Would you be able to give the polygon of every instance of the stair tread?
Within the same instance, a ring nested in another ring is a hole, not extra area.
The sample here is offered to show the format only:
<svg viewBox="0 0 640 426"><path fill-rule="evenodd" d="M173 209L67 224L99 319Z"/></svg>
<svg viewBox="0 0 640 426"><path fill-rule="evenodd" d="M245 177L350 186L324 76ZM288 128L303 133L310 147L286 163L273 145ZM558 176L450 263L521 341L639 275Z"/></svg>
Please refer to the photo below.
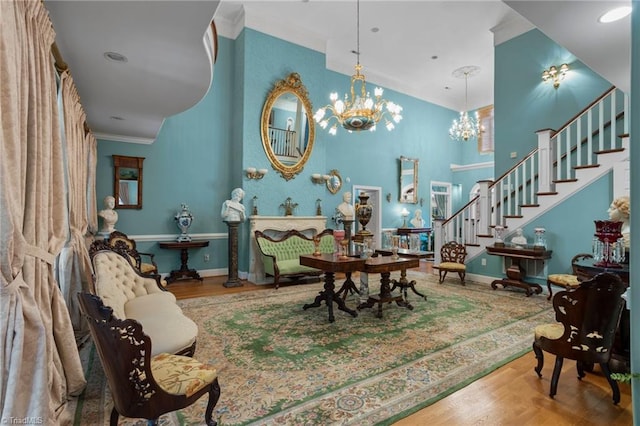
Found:
<svg viewBox="0 0 640 426"><path fill-rule="evenodd" d="M576 178L572 178L574 179L564 179L554 180L551 182L556 183L567 183L576 182L579 180Z"/></svg>
<svg viewBox="0 0 640 426"><path fill-rule="evenodd" d="M505 215L502 217L507 218L521 218L524 216L520 215Z"/></svg>
<svg viewBox="0 0 640 426"><path fill-rule="evenodd" d="M538 207L541 205L537 204L524 204L519 206L522 208L525 207Z"/></svg>
<svg viewBox="0 0 640 426"><path fill-rule="evenodd" d="M556 195L559 193L554 191L555 192L538 192L537 194L538 196L551 195Z"/></svg>
<svg viewBox="0 0 640 426"><path fill-rule="evenodd" d="M599 151L597 151L593 152L598 155L603 154L613 153L622 152L626 149L624 148L614 148L616 149L611 149Z"/></svg>
<svg viewBox="0 0 640 426"><path fill-rule="evenodd" d="M600 164L592 164L592 165L575 166L571 167L575 170L586 169L592 168L596 168L600 167Z"/></svg>

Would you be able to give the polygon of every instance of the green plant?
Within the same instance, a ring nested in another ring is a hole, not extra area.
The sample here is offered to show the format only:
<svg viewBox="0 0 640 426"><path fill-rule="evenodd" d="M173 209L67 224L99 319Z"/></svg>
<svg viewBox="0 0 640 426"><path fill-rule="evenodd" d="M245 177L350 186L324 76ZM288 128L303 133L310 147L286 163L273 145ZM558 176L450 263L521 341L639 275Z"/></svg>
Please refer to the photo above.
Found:
<svg viewBox="0 0 640 426"><path fill-rule="evenodd" d="M635 379L640 378L640 373L612 373L611 376L612 379L622 383L627 383L631 382L632 379Z"/></svg>

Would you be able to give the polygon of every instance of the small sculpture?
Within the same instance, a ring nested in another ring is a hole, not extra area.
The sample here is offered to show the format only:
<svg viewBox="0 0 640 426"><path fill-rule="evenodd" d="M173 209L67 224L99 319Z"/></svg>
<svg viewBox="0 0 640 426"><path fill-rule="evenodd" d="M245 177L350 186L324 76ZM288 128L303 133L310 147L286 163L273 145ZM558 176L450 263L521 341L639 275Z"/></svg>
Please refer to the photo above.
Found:
<svg viewBox="0 0 640 426"><path fill-rule="evenodd" d="M245 214L245 208L241 202L244 196L244 191L240 188L235 188L231 193L231 199L224 202L222 206L221 215L224 221L231 222L244 222L246 217Z"/></svg>
<svg viewBox="0 0 640 426"><path fill-rule="evenodd" d="M103 219L103 226L99 233L105 234L109 234L115 230L115 224L118 219L118 213L114 210L115 204L115 198L109 195L104 198L103 203L105 208L98 213L98 216Z"/></svg>
<svg viewBox="0 0 640 426"><path fill-rule="evenodd" d="M629 196L622 196L614 199L608 210L609 220L622 222L621 233L623 237L625 248L629 248L630 244L630 200Z"/></svg>
<svg viewBox="0 0 640 426"><path fill-rule="evenodd" d="M353 220L355 215L355 211L354 207L351 203L352 197L350 192L343 192L343 202L337 206L337 210L342 216L343 220Z"/></svg>
<svg viewBox="0 0 640 426"><path fill-rule="evenodd" d="M425 224L425 222L423 218L422 219L422 214L421 209L417 209L414 213L414 217L411 219L410 224L415 228L423 228Z"/></svg>
<svg viewBox="0 0 640 426"><path fill-rule="evenodd" d="M512 237L511 242L513 245L520 246L526 246L527 244L527 240L525 236L523 235L523 231L521 228L517 228L515 232L515 236Z"/></svg>
<svg viewBox="0 0 640 426"><path fill-rule="evenodd" d="M322 216L322 212L321 199L318 198L316 201L316 215L318 216Z"/></svg>
<svg viewBox="0 0 640 426"><path fill-rule="evenodd" d="M280 204L280 207L284 208L285 212L284 216L292 216L293 214L293 210L298 207L298 203L293 203L291 197L288 197L283 204Z"/></svg>

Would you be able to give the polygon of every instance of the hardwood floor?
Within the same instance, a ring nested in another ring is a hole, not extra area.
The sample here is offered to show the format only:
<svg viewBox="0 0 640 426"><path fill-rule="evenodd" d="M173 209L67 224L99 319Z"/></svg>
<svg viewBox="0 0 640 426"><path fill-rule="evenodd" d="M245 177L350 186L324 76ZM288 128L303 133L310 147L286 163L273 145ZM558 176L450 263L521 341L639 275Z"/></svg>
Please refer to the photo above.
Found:
<svg viewBox="0 0 640 426"><path fill-rule="evenodd" d="M437 402L396 423L397 426L436 425L623 425L632 425L631 385L620 383L621 401L617 406L612 403L610 387L598 368L581 380L577 379L574 361L565 360L556 395L552 400L548 395L551 375L555 357L546 356L542 379L538 378L533 369L535 362L534 354L530 352ZM183 281L172 283L168 288L179 299L226 294L247 291L260 291L271 287L256 285L243 280L243 287L224 288L225 276L205 278L203 282L193 281ZM416 269L426 272L431 271L431 263L421 260L421 266Z"/></svg>

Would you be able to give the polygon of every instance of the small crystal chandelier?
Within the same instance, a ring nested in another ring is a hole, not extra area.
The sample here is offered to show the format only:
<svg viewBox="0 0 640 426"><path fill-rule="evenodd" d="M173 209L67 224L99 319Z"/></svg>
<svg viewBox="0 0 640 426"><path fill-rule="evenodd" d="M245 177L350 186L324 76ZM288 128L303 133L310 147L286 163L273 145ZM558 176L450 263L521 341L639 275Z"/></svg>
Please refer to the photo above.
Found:
<svg viewBox="0 0 640 426"><path fill-rule="evenodd" d="M459 141L465 141L476 138L479 136L482 130L479 119L478 112L476 111L473 118L468 115L467 108L468 86L468 76L472 76L479 72L480 68L476 66L466 66L455 70L452 75L457 78L465 78L465 107L464 111L461 111L459 119L453 121L453 123L449 131L449 136L453 139Z"/></svg>
<svg viewBox="0 0 640 426"><path fill-rule="evenodd" d="M390 131L395 128L394 123L398 123L402 118L402 107L390 101L382 99L383 89L376 86L373 99L366 90L366 83L365 76L361 73L362 67L359 62L360 50L359 0L357 0L357 48L355 52L357 56L357 63L355 67L355 73L351 78L350 98L346 92L343 100L338 99L338 92L333 92L330 96L331 104L318 109L313 118L325 130L332 119L336 121L329 130L329 134L336 135L338 123L349 132L365 130L375 131L377 123L383 118L385 119L385 127ZM356 81L360 84L359 91L356 90ZM332 114L325 118L327 110Z"/></svg>

